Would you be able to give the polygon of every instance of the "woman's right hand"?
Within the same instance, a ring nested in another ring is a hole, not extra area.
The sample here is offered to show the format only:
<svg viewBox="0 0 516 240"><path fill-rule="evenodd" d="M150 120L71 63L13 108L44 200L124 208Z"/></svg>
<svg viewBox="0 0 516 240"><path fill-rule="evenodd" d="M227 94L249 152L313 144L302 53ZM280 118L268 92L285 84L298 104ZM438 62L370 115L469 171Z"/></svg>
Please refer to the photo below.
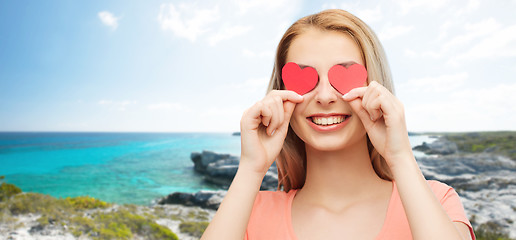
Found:
<svg viewBox="0 0 516 240"><path fill-rule="evenodd" d="M245 111L240 122L241 134L241 157L240 168L245 167L260 174L265 174L280 152L287 133L290 120L293 111L297 103L303 102L303 97L292 91L286 90L273 90L267 94L264 98Z"/></svg>

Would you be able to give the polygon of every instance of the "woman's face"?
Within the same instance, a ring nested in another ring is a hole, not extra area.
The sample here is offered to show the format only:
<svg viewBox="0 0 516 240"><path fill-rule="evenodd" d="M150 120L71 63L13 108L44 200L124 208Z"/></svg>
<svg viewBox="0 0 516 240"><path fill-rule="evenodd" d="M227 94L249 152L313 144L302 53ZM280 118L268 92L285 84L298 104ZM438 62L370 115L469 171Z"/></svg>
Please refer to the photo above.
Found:
<svg viewBox="0 0 516 240"><path fill-rule="evenodd" d="M290 122L292 128L299 137L307 144L316 149L324 151L332 151L342 149L356 144L360 140L364 140L366 132L359 118L353 112L349 104L342 99L342 95L330 85L328 78L328 70L337 63L346 67L354 63L364 65L360 48L348 34L335 31L324 31L311 28L294 39L288 51L287 62L294 62L301 66L310 66L317 70L319 81L316 88L304 95L304 101L296 106Z"/></svg>

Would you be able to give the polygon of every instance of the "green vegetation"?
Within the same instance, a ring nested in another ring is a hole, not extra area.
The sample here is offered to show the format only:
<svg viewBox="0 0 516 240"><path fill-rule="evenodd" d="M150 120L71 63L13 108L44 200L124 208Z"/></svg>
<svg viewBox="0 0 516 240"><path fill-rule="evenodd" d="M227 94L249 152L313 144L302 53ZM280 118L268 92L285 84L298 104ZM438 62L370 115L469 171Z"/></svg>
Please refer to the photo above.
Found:
<svg viewBox="0 0 516 240"><path fill-rule="evenodd" d="M8 184L4 182L3 181L0 185L0 201L6 200L12 196L22 192L21 189L16 186L12 184ZM0 178L1 179L5 178L3 177L5 176L0 176L3 178Z"/></svg>
<svg viewBox="0 0 516 240"><path fill-rule="evenodd" d="M37 221L41 227L46 227L50 225L58 226L62 226L66 225L76 237L84 235L96 239L131 239L136 236L145 236L146 239L178 239L176 235L167 228L159 225L149 218L129 212L125 207L121 206L117 209L107 209L114 205L89 197L81 197L61 199L57 199L47 195L32 193L23 193L14 196L7 200L0 203L0 211L8 211L13 217L22 214L33 213L41 215ZM85 210L96 210L89 214L85 214Z"/></svg>
<svg viewBox="0 0 516 240"><path fill-rule="evenodd" d="M98 228L98 231L102 237L98 239L128 239L132 238L132 234L133 232L145 237L147 239L177 239L177 236L167 228L156 223L152 219L148 219L140 215L134 214L125 209L118 209L118 211L109 213L97 212L94 216L95 223L98 225L96 230L94 227L94 233Z"/></svg>
<svg viewBox="0 0 516 240"><path fill-rule="evenodd" d="M449 140L456 143L460 151L465 152L475 153L486 152L490 152L500 154L508 157L516 161L516 132L512 131L502 131L500 132L479 132L457 133L429 133L432 134L443 135Z"/></svg>
<svg viewBox="0 0 516 240"><path fill-rule="evenodd" d="M179 227L181 232L189 233L191 235L195 237L201 237L207 227L209 223L209 222L204 221L202 222L192 222L188 221L190 222L185 222L181 223Z"/></svg>
<svg viewBox="0 0 516 240"><path fill-rule="evenodd" d="M511 239L507 233L497 224L493 222L487 222L478 226L475 230L475 235L477 240L511 240Z"/></svg>
<svg viewBox="0 0 516 240"><path fill-rule="evenodd" d="M18 218L25 214L33 214L40 217L36 219L38 229L43 229L47 227L65 229L76 237L86 237L90 239L173 239L178 239L177 235L168 228L156 223L156 219L168 219L181 222L180 231L196 237L200 237L208 225L209 213L203 210L191 210L158 205L151 207L139 206L130 204L120 205L111 204L88 196L61 198L57 198L47 195L35 193L24 193L14 185L5 183L4 177L0 175L0 223L10 225L7 227L15 229L23 226L22 222L18 223Z"/></svg>
<svg viewBox="0 0 516 240"><path fill-rule="evenodd" d="M75 197L73 198L67 197L66 200L69 203L76 209L86 209L105 208L111 205L107 203L89 196L78 196L80 197Z"/></svg>

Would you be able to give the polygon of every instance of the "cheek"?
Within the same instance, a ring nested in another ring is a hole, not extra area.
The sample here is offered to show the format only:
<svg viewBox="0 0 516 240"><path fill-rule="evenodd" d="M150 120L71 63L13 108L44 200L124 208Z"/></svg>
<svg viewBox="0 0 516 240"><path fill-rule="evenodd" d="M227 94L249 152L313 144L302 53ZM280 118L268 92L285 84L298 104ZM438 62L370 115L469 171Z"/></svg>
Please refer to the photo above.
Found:
<svg viewBox="0 0 516 240"><path fill-rule="evenodd" d="M292 116L290 120L290 125L294 132L299 136L303 135L303 126L307 124L305 124L306 118L303 113L306 107L302 102L301 104L297 104L292 114Z"/></svg>
<svg viewBox="0 0 516 240"><path fill-rule="evenodd" d="M301 124L302 116L300 113L300 109L299 111L297 105L294 111L290 120L290 124L292 128L296 133L296 135Z"/></svg>
<svg viewBox="0 0 516 240"><path fill-rule="evenodd" d="M350 123L350 127L356 132L364 133L364 134L366 133L365 126L364 128L363 124L356 114L354 114L353 117L352 121Z"/></svg>

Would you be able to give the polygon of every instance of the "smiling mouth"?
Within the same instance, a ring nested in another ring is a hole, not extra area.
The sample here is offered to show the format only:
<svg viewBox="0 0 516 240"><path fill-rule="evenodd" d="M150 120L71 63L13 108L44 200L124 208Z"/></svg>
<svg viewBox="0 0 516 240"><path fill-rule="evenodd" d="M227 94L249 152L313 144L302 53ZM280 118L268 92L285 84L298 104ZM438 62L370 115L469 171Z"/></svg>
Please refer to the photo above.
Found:
<svg viewBox="0 0 516 240"><path fill-rule="evenodd" d="M314 124L322 126L326 126L333 125L341 123L350 117L352 116L350 115L337 115L335 116L321 117L311 116L313 117L308 117Z"/></svg>

